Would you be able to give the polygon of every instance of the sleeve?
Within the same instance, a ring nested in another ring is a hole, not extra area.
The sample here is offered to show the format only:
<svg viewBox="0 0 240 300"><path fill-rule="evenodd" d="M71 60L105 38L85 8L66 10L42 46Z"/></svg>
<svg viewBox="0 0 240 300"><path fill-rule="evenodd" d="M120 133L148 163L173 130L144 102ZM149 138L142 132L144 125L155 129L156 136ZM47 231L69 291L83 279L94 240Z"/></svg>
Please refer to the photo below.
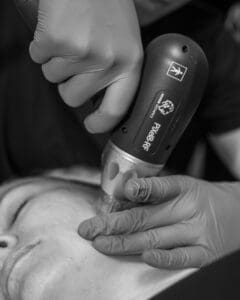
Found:
<svg viewBox="0 0 240 300"><path fill-rule="evenodd" d="M140 25L144 26L148 25L161 18L167 15L173 11L181 7L185 4L192 1L188 0L134 0L139 19Z"/></svg>
<svg viewBox="0 0 240 300"><path fill-rule="evenodd" d="M227 132L235 129L240 128L240 44L236 43L231 35L231 34L222 29L218 36L214 37L210 43L209 48L211 48L209 57L210 69L210 74L208 87L206 92L206 96L200 108L200 117L206 132L208 133L219 134Z"/></svg>

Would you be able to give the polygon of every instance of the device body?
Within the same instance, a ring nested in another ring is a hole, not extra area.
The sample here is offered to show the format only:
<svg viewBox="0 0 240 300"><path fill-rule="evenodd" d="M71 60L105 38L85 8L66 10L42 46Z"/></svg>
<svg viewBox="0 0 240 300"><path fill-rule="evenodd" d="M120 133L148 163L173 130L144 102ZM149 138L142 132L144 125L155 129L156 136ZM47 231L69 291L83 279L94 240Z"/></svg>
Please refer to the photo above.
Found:
<svg viewBox="0 0 240 300"><path fill-rule="evenodd" d="M123 175L127 172L132 172L140 177L158 176L169 156L194 114L199 105L204 93L208 77L208 64L204 53L200 47L188 37L178 34L167 34L159 37L149 44L146 53L145 66L139 91L132 107L127 117L113 133L111 138L103 153L102 160L103 169L102 176L102 189L109 197L109 202L118 200L118 187L122 185Z"/></svg>
<svg viewBox="0 0 240 300"><path fill-rule="evenodd" d="M106 146L102 156L102 165L103 165L101 186L104 193L104 198L109 208L108 211L121 209L121 200L118 196L124 180L124 174L128 173L136 174L140 177L158 176L169 156L195 112L202 98L208 78L208 65L207 60L203 51L194 41L187 37L179 34L167 34L159 37L149 44L146 53L144 70L139 91L127 116L117 129L114 131L110 140ZM36 28L37 16L38 0L14 0L17 7L32 31Z"/></svg>

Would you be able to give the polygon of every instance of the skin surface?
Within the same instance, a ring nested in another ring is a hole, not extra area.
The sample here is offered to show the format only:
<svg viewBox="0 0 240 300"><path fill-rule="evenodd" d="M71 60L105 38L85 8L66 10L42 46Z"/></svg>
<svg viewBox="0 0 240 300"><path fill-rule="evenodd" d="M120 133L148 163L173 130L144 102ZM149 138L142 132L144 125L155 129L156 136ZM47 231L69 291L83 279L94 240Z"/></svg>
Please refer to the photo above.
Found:
<svg viewBox="0 0 240 300"><path fill-rule="evenodd" d="M31 178L4 185L0 190L0 196L2 200L0 206L0 261L1 279L0 300L64 300L97 299L104 300L117 299L146 299L176 280L183 273L178 274L152 268L142 263L139 258L131 257L112 259L96 251L88 242L77 235L77 229L80 222L95 215L98 205L99 189L59 179L53 179L47 178ZM16 218L16 212L26 200L28 201Z"/></svg>

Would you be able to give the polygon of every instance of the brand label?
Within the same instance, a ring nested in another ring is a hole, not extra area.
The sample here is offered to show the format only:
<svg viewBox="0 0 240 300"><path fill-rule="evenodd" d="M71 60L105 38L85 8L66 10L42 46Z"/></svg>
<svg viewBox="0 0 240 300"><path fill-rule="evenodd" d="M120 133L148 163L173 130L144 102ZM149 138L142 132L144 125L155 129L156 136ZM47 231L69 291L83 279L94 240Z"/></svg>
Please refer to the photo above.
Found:
<svg viewBox="0 0 240 300"><path fill-rule="evenodd" d="M159 123L155 122L154 123L145 140L142 146L145 151L148 152L150 150L152 143L153 143L158 132L161 127L161 125Z"/></svg>

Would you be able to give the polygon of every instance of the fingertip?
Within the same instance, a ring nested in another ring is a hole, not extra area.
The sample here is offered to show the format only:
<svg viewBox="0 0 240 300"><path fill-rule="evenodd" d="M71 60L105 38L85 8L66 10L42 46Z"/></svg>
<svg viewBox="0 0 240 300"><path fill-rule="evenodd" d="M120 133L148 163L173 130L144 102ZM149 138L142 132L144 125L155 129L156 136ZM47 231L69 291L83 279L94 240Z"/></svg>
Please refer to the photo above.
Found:
<svg viewBox="0 0 240 300"><path fill-rule="evenodd" d="M93 238L93 234L91 226L88 221L84 221L79 225L78 230L78 234L83 238L88 240L92 240Z"/></svg>
<svg viewBox="0 0 240 300"><path fill-rule="evenodd" d="M84 121L84 125L87 131L92 134L96 134L97 133L94 128L92 128L91 120L90 123L87 117Z"/></svg>
<svg viewBox="0 0 240 300"><path fill-rule="evenodd" d="M124 192L126 197L131 201L136 201L137 199L137 195L138 197L140 187L138 183L137 183L135 179L131 179L127 181L124 188Z"/></svg>
<svg viewBox="0 0 240 300"><path fill-rule="evenodd" d="M36 41L35 39L30 43L29 48L29 53L31 58L35 63L39 64L43 64L49 61L49 60L52 56L47 46L42 42Z"/></svg>
<svg viewBox="0 0 240 300"><path fill-rule="evenodd" d="M160 261L160 257L158 254L158 258L157 260L155 250L147 250L143 252L142 257L143 262L144 262L149 265L153 267L160 267L161 259Z"/></svg>
<svg viewBox="0 0 240 300"><path fill-rule="evenodd" d="M29 46L29 53L31 58L34 62L38 63L38 62L35 56L36 56L35 53L35 41L32 41Z"/></svg>
<svg viewBox="0 0 240 300"><path fill-rule="evenodd" d="M92 244L95 249L101 252L106 252L108 249L108 244L106 240L107 239L101 236L99 236L94 239Z"/></svg>

